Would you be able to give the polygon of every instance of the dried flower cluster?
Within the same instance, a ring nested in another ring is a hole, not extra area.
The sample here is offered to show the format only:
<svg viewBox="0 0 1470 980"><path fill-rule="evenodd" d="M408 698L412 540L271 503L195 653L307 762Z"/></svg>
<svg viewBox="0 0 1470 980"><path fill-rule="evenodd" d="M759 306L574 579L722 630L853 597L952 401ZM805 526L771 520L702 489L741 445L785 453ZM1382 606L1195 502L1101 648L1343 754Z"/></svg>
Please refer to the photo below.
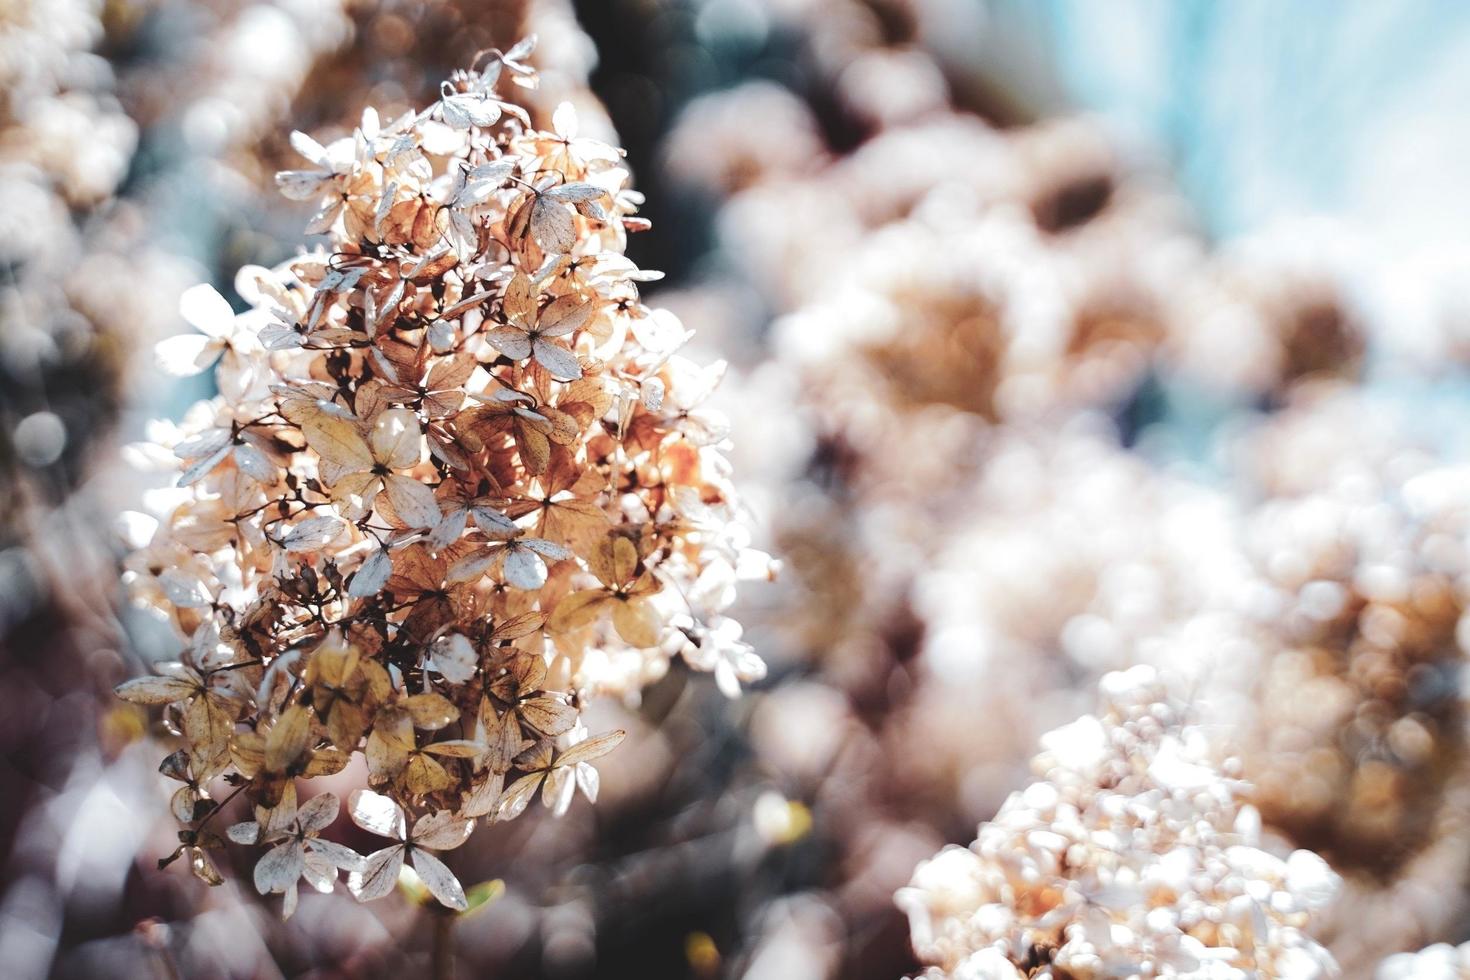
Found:
<svg viewBox="0 0 1470 980"><path fill-rule="evenodd" d="M174 798L182 845L199 877L215 881L212 783L221 776L254 804L256 820L230 828L231 840L272 846L255 867L258 889L285 893L290 914L298 877L328 889L342 868L360 900L386 894L406 859L444 905L464 907L463 890L432 853L459 845L478 818L513 819L539 791L547 808L563 813L577 788L597 796L595 760L621 740L620 731L589 737L579 719L584 698L599 692L634 692L677 656L714 673L729 694L764 670L725 612L738 574L769 574L764 555L746 550L721 449L728 424L703 405L722 373L677 354L689 335L676 320L639 302L639 284L653 278L622 256L627 232L642 227L618 150L578 135L575 113L563 106L550 133L532 129L523 111L497 94L497 83L534 84L529 41L451 78L432 107L384 124L369 110L355 134L324 147L301 133L292 138L310 167L278 175L285 194L322 203L308 230L329 235L330 251L306 254L275 270L243 269L236 286L254 308L238 316L209 286L186 292L182 312L199 332L160 344L161 363L180 374L214 367L220 396L195 406L175 431L159 430L182 472L178 490L162 496L157 531L128 562L133 589L191 639L182 662L118 688L129 701L168 705L165 717L183 740L162 771L182 784ZM320 837L340 807L329 793L298 799L311 778L341 771L356 752L365 755L370 786L348 801L353 820L394 843L364 859Z"/></svg>
<svg viewBox="0 0 1470 980"><path fill-rule="evenodd" d="M1336 972L1331 956L1306 932L1315 913L1333 900L1338 880L1322 859L1305 850L1279 857L1262 841L1259 818L1242 800L1231 760L1217 761L1205 731L1194 725L1151 668L1137 667L1103 679L1104 709L1048 734L1033 765L1041 780L1011 796L969 849L949 848L917 869L913 885L898 895L911 920L916 952L934 968L926 976L992 980L1028 976L1322 977Z"/></svg>

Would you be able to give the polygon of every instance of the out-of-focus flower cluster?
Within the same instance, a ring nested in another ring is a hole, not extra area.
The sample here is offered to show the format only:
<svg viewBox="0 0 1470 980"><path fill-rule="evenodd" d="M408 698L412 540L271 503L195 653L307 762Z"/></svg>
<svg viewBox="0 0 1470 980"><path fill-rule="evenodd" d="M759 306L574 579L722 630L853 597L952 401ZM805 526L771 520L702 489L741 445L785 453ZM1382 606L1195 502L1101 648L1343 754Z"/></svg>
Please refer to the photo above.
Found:
<svg viewBox="0 0 1470 980"><path fill-rule="evenodd" d="M1320 851L1351 879L1342 911L1320 917L1317 929L1358 973L1391 948L1412 948L1451 929L1451 917L1426 901L1466 868L1464 791L1459 787L1463 523L1453 490L1462 478L1437 447L1415 447L1360 390L1372 346L1392 345L1393 325L1364 301L1363 272L1349 240L1306 224L1216 246L1206 243L1148 150L1088 118L999 127L975 115L974 79L945 61L944 4L763 4L772 21L801 30L806 85L745 84L695 100L670 139L669 169L722 204L715 223L722 259L739 277L669 299L738 327L752 299L768 303L770 360L751 352L740 424L752 433L801 433L758 461L767 486L750 489L794 571L777 657L810 663L807 687L824 685L877 735L863 800L872 826L898 815L952 838L992 814L1015 788L1038 736L1085 711L1101 673L1144 662L1184 675L1210 731L1229 731L1245 794L1271 832ZM745 119L762 118L775 135L758 148L740 137ZM857 834L843 843L854 861L866 846Z"/></svg>
<svg viewBox="0 0 1470 980"><path fill-rule="evenodd" d="M235 842L272 846L254 867L257 890L284 893L290 915L299 877L328 892L343 868L359 900L389 893L406 858L442 904L464 909L464 890L432 852L460 845L478 818L513 819L539 791L547 808L564 813L576 789L597 796L596 760L623 738L620 731L589 738L579 719L583 700L600 693L630 694L661 675L672 655L714 672L729 695L764 669L725 614L738 573L769 574L764 556L746 549L721 448L729 425L704 405L723 371L679 356L689 335L671 315L642 305L637 285L652 278L623 257L627 231L643 227L617 149L579 136L572 106L557 110L554 131L538 131L496 84L534 85L528 41L448 80L432 107L385 123L370 110L352 135L324 147L301 133L293 141L311 167L277 176L286 195L321 202L308 231L329 235L331 250L308 253L276 269L246 268L236 286L254 307L239 316L207 285L185 292L182 313L199 331L160 344L162 365L181 374L213 367L220 396L197 404L156 450L182 471L178 489L155 494L156 527L128 564L131 588L191 640L182 662L119 686L124 699L168 706L164 717L183 742L162 771L182 784L174 797L181 847L199 877L214 884L216 779L250 798L257 818L228 830ZM394 842L364 858L317 835L336 819L340 802L328 792L297 803L298 781L336 774L360 751L375 791L355 791L348 810L357 825Z"/></svg>
<svg viewBox="0 0 1470 980"><path fill-rule="evenodd" d="M1470 975L1470 943L1454 946L1447 943L1438 943L1417 952L1395 954L1385 959L1378 969L1376 975L1379 980L1462 980Z"/></svg>
<svg viewBox="0 0 1470 980"><path fill-rule="evenodd" d="M978 978L1076 976L1318 977L1336 973L1331 956L1304 931L1313 915L1331 901L1339 883L1323 859L1306 850L1279 855L1263 842L1259 817L1242 799L1235 760L1214 758L1218 745L1188 718L1188 707L1172 699L1153 669L1141 666L1102 679L1103 709L1047 734L1033 766L1040 780L1011 796L968 849L950 848L922 864L898 899L911 918L916 953L935 968L925 976Z"/></svg>
<svg viewBox="0 0 1470 980"><path fill-rule="evenodd" d="M1322 462L1312 488L1282 488L1258 507L1245 531L1244 545L1256 572L1250 619L1267 658L1258 682L1259 742L1247 756L1262 812L1269 822L1345 865L1390 872L1430 839L1448 785L1453 782L1465 747L1460 687L1467 554L1469 473L1461 466L1437 466L1423 453L1402 452L1374 461L1359 450L1344 458ZM1271 456L1288 465L1310 458L1309 429L1327 424L1337 428L1368 409L1340 398L1284 415L1262 434Z"/></svg>
<svg viewBox="0 0 1470 980"><path fill-rule="evenodd" d="M137 128L114 99L111 66L90 51L101 38L100 3L69 0L55 4L23 3L8 5L0 15L0 263L6 271L0 286L0 367L5 377L3 466L17 477L28 468L46 467L60 459L71 436L73 456L87 434L115 412L121 361L107 333L149 307L117 288L148 256L129 257L123 248L138 230L105 208L125 176L138 138ZM82 390L94 387L90 398L64 391L72 378ZM64 390L51 404L47 379Z"/></svg>

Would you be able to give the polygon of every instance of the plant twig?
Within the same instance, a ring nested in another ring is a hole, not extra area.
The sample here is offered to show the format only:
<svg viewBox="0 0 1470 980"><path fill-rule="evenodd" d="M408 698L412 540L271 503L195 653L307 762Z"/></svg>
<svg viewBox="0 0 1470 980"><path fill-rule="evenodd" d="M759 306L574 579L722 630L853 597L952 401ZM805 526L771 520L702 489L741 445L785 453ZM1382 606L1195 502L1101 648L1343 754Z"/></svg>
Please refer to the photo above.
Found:
<svg viewBox="0 0 1470 980"><path fill-rule="evenodd" d="M430 916L433 925L432 934L431 975L434 980L454 980L455 970L453 943L453 930L456 916L452 913L440 911L431 911Z"/></svg>

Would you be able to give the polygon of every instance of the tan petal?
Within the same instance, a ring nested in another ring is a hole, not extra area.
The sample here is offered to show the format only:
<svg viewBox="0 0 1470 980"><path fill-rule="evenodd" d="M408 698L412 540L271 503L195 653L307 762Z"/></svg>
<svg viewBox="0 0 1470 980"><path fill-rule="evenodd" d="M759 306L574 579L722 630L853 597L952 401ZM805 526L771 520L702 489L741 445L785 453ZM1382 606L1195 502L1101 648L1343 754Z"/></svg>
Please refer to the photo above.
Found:
<svg viewBox="0 0 1470 980"><path fill-rule="evenodd" d="M543 780L543 773L532 773L520 778L506 790L497 804L494 813L494 820L511 820L523 813Z"/></svg>
<svg viewBox="0 0 1470 980"><path fill-rule="evenodd" d="M267 770L277 773L286 772L290 766L296 762L308 746L311 735L311 711L299 704L286 709L267 734L265 749L265 765Z"/></svg>
<svg viewBox="0 0 1470 980"><path fill-rule="evenodd" d="M575 227L571 212L562 205L542 194L537 196L531 207L530 222L530 232L536 243L549 253L565 254L571 251L576 241Z"/></svg>
<svg viewBox="0 0 1470 980"><path fill-rule="evenodd" d="M594 304L585 301L575 295L564 295L552 302L541 314L539 320L539 333L545 337L562 337L583 327L595 309Z"/></svg>
<svg viewBox="0 0 1470 980"><path fill-rule="evenodd" d="M166 704L183 700L198 692L199 688L196 682L174 677L161 676L138 678L124 682L115 688L115 692L118 697L134 703L150 705Z"/></svg>
<svg viewBox="0 0 1470 980"><path fill-rule="evenodd" d="M308 445L328 464L343 472L357 471L370 469L373 464L372 452L353 422L318 411L301 423L302 432Z"/></svg>
<svg viewBox="0 0 1470 980"><path fill-rule="evenodd" d="M663 624L658 612L651 603L637 598L615 602L613 609L613 624L619 635L632 646L645 649L658 645Z"/></svg>
<svg viewBox="0 0 1470 980"><path fill-rule="evenodd" d="M532 326L536 309L536 287L524 273L516 273L508 283L502 302L502 307L506 315L512 322L524 327Z"/></svg>
<svg viewBox="0 0 1470 980"><path fill-rule="evenodd" d="M557 761L559 766L571 766L582 763L586 763L606 755L624 740L626 731L616 730L605 734L587 739L572 746L561 753Z"/></svg>
<svg viewBox="0 0 1470 980"><path fill-rule="evenodd" d="M415 753L411 757L401 777L404 784L410 793L416 796L427 795L447 788L453 784L453 780L441 764L432 758L421 753Z"/></svg>
<svg viewBox="0 0 1470 980"><path fill-rule="evenodd" d="M523 720L533 728L545 735L554 736L567 731L575 725L578 717L578 709L556 697L545 695L528 699L520 703L517 710Z"/></svg>
<svg viewBox="0 0 1470 980"><path fill-rule="evenodd" d="M583 590L566 596L557 605L547 622L547 628L553 632L561 633L582 627L595 620L606 602L612 601L612 596L601 590Z"/></svg>

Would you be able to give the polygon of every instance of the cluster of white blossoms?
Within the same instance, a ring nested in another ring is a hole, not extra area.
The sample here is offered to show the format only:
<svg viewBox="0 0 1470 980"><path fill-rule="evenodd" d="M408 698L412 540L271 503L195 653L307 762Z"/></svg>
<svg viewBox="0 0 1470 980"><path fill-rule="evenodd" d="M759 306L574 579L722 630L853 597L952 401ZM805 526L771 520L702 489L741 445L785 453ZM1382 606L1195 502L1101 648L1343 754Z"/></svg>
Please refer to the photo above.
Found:
<svg viewBox="0 0 1470 980"><path fill-rule="evenodd" d="M1173 699L1155 670L1143 665L1102 679L1103 710L1047 734L1033 766L1041 779L1011 796L968 849L950 847L922 865L897 899L910 918L914 947L933 979L998 980L1027 976L1244 978L1261 975L1305 980L1337 973L1332 957L1309 934L1313 917L1333 900L1339 881L1323 860L1307 850L1280 856L1263 840L1257 812L1241 802L1244 789L1231 759L1218 760L1209 732L1190 722L1188 706Z"/></svg>
<svg viewBox="0 0 1470 980"><path fill-rule="evenodd" d="M1297 621L1272 579L1281 570L1247 540L1272 519L1259 513L1263 497L1213 473L1211 414L1237 407L1233 432L1256 423L1245 404L1276 407L1323 378L1357 378L1372 329L1347 282L1350 262L1296 229L1224 250L1200 237L1180 196L1149 157L1093 119L998 128L941 97L889 114L880 100L848 106L870 124L853 150L822 140L842 125L796 95L750 84L706 97L689 108L675 133L671 164L685 179L725 198L717 225L727 257L756 295L772 307L771 357L752 373L754 387L775 394L737 421L755 430L803 423L806 453L766 467L772 525L793 568L797 653L815 661L817 675L879 718L883 779L916 824L936 828L989 815L1015 785L1039 733L1078 715L1102 671L1165 662L1209 690L1208 718L1264 732L1290 703L1290 685L1261 712L1253 705L1264 666L1290 665ZM921 27L932 11L920 0L847 32L851 4L811 5L808 44L834 79L828 97L862 96L852 64L867 50L897 66L916 50L884 33L909 18ZM1332 808L1345 785L1384 785L1372 772L1359 779L1345 755L1340 777L1316 797ZM751 152L740 122L754 117L779 134L770 153ZM1438 791L1421 779L1401 782L1406 802ZM1268 448L1244 468L1292 466ZM1362 726L1374 739L1399 721L1399 714ZM1342 718L1378 698L1338 699ZM1243 764L1263 762L1252 741L1238 746ZM1326 724L1303 758L1342 731ZM1153 464L1159 458L1189 461L1172 473ZM929 99L916 74L907 99ZM1423 718L1396 725L1414 737ZM1274 766L1268 800L1281 800ZM720 303L715 290L690 305Z"/></svg>
<svg viewBox="0 0 1470 980"><path fill-rule="evenodd" d="M1467 980L1470 976L1470 943L1453 946L1447 943L1438 943L1417 951L1396 954L1383 959L1376 972L1376 980Z"/></svg>
<svg viewBox="0 0 1470 980"><path fill-rule="evenodd" d="M93 253L100 252L95 227L85 236L82 227L92 210L108 201L124 178L137 141L137 128L114 98L111 68L89 50L101 40L100 4L83 0L60 0L52 5L26 1L0 9L0 259L11 271L0 286L0 311L7 327L0 334L0 360L19 373L35 372L37 365L86 358L91 324L71 309L71 297L98 285Z"/></svg>
<svg viewBox="0 0 1470 980"><path fill-rule="evenodd" d="M1269 655L1258 678L1254 744L1245 755L1266 821L1345 864L1391 869L1427 842L1447 782L1452 781L1464 746L1460 682L1467 603L1465 542L1470 531L1470 470L1431 464L1406 452L1375 468L1364 467L1312 491L1269 499L1253 512L1242 543L1257 572L1247 631Z"/></svg>
<svg viewBox="0 0 1470 980"><path fill-rule="evenodd" d="M181 785L174 798L183 855L204 881L219 880L206 852L224 844L212 827L221 783L247 795L257 819L230 828L231 841L266 846L254 883L294 907L297 878L328 891L342 868L360 900L386 895L406 859L444 905L464 908L464 891L432 853L463 843L477 819L511 820L536 796L560 814L578 790L595 799L599 778L589 763L618 744L621 731L590 737L580 719L586 698L608 692L632 695L680 656L732 695L765 670L726 612L741 575L770 575L769 559L747 548L724 455L727 420L704 405L724 369L679 354L690 335L675 318L640 302L639 285L654 278L623 256L627 232L644 228L619 150L579 135L575 111L563 105L546 132L496 91L500 81L533 86L529 40L447 80L433 106L384 123L370 109L353 135L325 146L298 132L292 140L310 166L277 176L284 194L321 205L309 228L331 244L271 270L248 266L235 283L252 308L239 316L207 285L186 292L182 312L199 331L160 344L162 366L181 375L213 368L220 395L193 406L180 426L156 426L162 444L140 450L178 476L178 488L154 495L155 519L133 521L147 540L126 564L135 594L190 638L181 661L118 688L124 699L161 706L181 742L162 770ZM348 802L353 820L393 842L365 858L320 837L340 808L330 793L304 798L310 779L342 771L355 753L365 757L369 784Z"/></svg>
<svg viewBox="0 0 1470 980"><path fill-rule="evenodd" d="M907 776L945 793L968 824L990 815L1023 778L1039 735L1090 710L1095 682L1105 673L1141 663L1169 663L1178 673L1202 668L1196 646L1171 632L1204 609L1226 603L1245 579L1249 565L1239 551L1232 507L1224 493L1157 470L1117 445L1112 429L1096 418L1080 418L1054 431L1001 428L987 439L985 461L968 485L938 498L931 526L906 525L919 546L911 555L909 602L924 627L911 698L898 708L887 736L896 756L907 760ZM988 746L983 765L976 765L975 739Z"/></svg>

